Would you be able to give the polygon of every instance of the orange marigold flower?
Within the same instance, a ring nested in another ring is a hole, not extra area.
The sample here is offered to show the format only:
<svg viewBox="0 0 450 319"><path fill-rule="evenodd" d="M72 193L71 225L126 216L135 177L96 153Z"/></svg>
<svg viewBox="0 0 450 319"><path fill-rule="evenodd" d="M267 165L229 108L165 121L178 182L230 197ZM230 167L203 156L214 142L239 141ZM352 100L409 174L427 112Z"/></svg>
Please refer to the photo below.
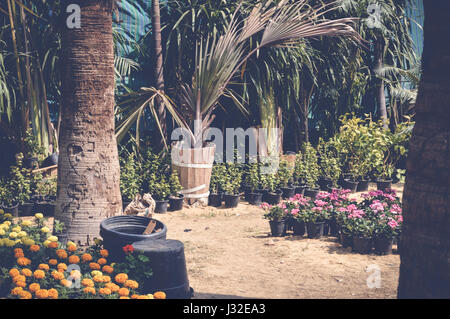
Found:
<svg viewBox="0 0 450 319"><path fill-rule="evenodd" d="M115 281L120 284L124 284L128 279L128 275L124 273L120 273L115 276Z"/></svg>
<svg viewBox="0 0 450 319"><path fill-rule="evenodd" d="M21 266L27 266L31 264L31 260L25 257L21 257L17 259L17 264L19 264Z"/></svg>
<svg viewBox="0 0 450 319"><path fill-rule="evenodd" d="M141 295L136 298L138 299L150 299L149 296L145 295Z"/></svg>
<svg viewBox="0 0 450 319"><path fill-rule="evenodd" d="M50 242L47 247L49 248L53 248L53 249L57 248L59 244L57 243L59 242Z"/></svg>
<svg viewBox="0 0 450 319"><path fill-rule="evenodd" d="M79 257L75 255L71 255L69 258L69 263L72 264L78 264L80 262L80 258Z"/></svg>
<svg viewBox="0 0 450 319"><path fill-rule="evenodd" d="M32 245L29 247L30 251L34 252L38 252L40 250L40 246L35 244L33 245Z"/></svg>
<svg viewBox="0 0 450 319"><path fill-rule="evenodd" d="M22 248L16 248L12 251L16 254L19 253L23 254L23 252Z"/></svg>
<svg viewBox="0 0 450 319"><path fill-rule="evenodd" d="M37 269L39 270L36 270L33 274L36 279L41 279L45 278L45 274L44 271Z"/></svg>
<svg viewBox="0 0 450 319"><path fill-rule="evenodd" d="M23 251L19 251L21 252L16 252L15 255L14 255L16 259L19 258L25 257L24 256L24 255Z"/></svg>
<svg viewBox="0 0 450 319"><path fill-rule="evenodd" d="M137 299L139 296L140 295L134 294L132 296L131 294L131 299Z"/></svg>
<svg viewBox="0 0 450 319"><path fill-rule="evenodd" d="M24 290L19 293L20 299L32 299L32 294L29 292Z"/></svg>
<svg viewBox="0 0 450 319"><path fill-rule="evenodd" d="M47 271L50 269L49 265L45 264L39 264L38 269L42 270Z"/></svg>
<svg viewBox="0 0 450 319"><path fill-rule="evenodd" d="M111 281L111 277L109 276L102 276L102 281L103 283L107 283Z"/></svg>
<svg viewBox="0 0 450 319"><path fill-rule="evenodd" d="M54 270L51 274L54 279L56 280L60 280L64 279L64 274L58 271Z"/></svg>
<svg viewBox="0 0 450 319"><path fill-rule="evenodd" d="M56 255L61 259L65 259L69 256L68 255L66 251L62 249L58 249L57 251L56 249Z"/></svg>
<svg viewBox="0 0 450 319"><path fill-rule="evenodd" d="M130 299L130 297L126 296L123 296L119 297L119 299Z"/></svg>
<svg viewBox="0 0 450 319"><path fill-rule="evenodd" d="M53 288L52 288L48 290L48 297L51 299L58 299L58 295L59 295L57 290Z"/></svg>
<svg viewBox="0 0 450 319"><path fill-rule="evenodd" d="M38 299L45 299L49 297L49 293L48 290L44 289L37 290L35 294Z"/></svg>
<svg viewBox="0 0 450 319"><path fill-rule="evenodd" d="M37 283L33 283L31 284L30 284L29 288L30 292L35 293L39 290L40 290L40 285Z"/></svg>
<svg viewBox="0 0 450 319"><path fill-rule="evenodd" d="M26 277L23 275L19 275L21 274L17 275L14 278L13 276L13 281L14 283L19 282L19 281L26 282Z"/></svg>
<svg viewBox="0 0 450 319"><path fill-rule="evenodd" d="M100 250L100 255L105 258L109 256L109 254L108 250L104 249Z"/></svg>
<svg viewBox="0 0 450 319"><path fill-rule="evenodd" d="M90 262L93 258L90 254L86 253L84 253L81 258L82 261L85 262Z"/></svg>
<svg viewBox="0 0 450 319"><path fill-rule="evenodd" d="M97 283L102 283L103 281L103 276L99 275L97 275L93 277L93 281Z"/></svg>
<svg viewBox="0 0 450 319"><path fill-rule="evenodd" d="M24 281L19 281L15 282L16 287L20 287L25 288L26 286L26 282Z"/></svg>
<svg viewBox="0 0 450 319"><path fill-rule="evenodd" d="M81 278L81 272L78 270L72 270L70 273L71 278L73 279L77 279Z"/></svg>
<svg viewBox="0 0 450 319"><path fill-rule="evenodd" d="M58 270L61 269L65 271L66 269L67 271L67 265L64 263L59 263L57 266Z"/></svg>
<svg viewBox="0 0 450 319"><path fill-rule="evenodd" d="M100 265L104 265L108 262L107 261L105 258L102 258L98 259L97 263Z"/></svg>
<svg viewBox="0 0 450 319"><path fill-rule="evenodd" d="M87 287L82 290L87 294L90 294L95 295L96 293L96 292L95 288L91 287Z"/></svg>
<svg viewBox="0 0 450 319"><path fill-rule="evenodd" d="M112 293L118 292L120 288L119 286L113 283L109 282L105 284L105 288L106 288L110 289Z"/></svg>
<svg viewBox="0 0 450 319"><path fill-rule="evenodd" d="M48 261L48 265L49 264L53 266L57 265L58 263L59 262L55 259L51 259Z"/></svg>
<svg viewBox="0 0 450 319"><path fill-rule="evenodd" d="M111 294L111 290L107 288L100 288L99 290L99 294L104 295L109 295Z"/></svg>
<svg viewBox="0 0 450 319"><path fill-rule="evenodd" d="M14 268L12 268L11 270L10 268L9 275L13 278L17 276L21 274L20 273L18 269Z"/></svg>
<svg viewBox="0 0 450 319"><path fill-rule="evenodd" d="M86 278L82 280L81 283L84 287L94 287L95 285L95 284L91 279L87 278Z"/></svg>
<svg viewBox="0 0 450 319"><path fill-rule="evenodd" d="M77 249L76 245L69 245L67 248L68 251L71 252L75 252Z"/></svg>
<svg viewBox="0 0 450 319"><path fill-rule="evenodd" d="M25 276L26 277L30 277L32 275L32 271L30 269L26 268L25 268L21 270L21 274Z"/></svg>
<svg viewBox="0 0 450 319"><path fill-rule="evenodd" d="M156 292L153 295L154 299L166 299L166 294L164 292L160 291Z"/></svg>
<svg viewBox="0 0 450 319"><path fill-rule="evenodd" d="M60 282L61 285L65 287L70 287L72 285L71 281L70 283L67 279L62 279Z"/></svg>
<svg viewBox="0 0 450 319"><path fill-rule="evenodd" d="M129 296L129 290L126 288L120 288L118 291L119 296L123 297L124 296Z"/></svg>
<svg viewBox="0 0 450 319"><path fill-rule="evenodd" d="M95 270L100 270L101 267L98 263L92 262L89 264L90 269Z"/></svg>
<svg viewBox="0 0 450 319"><path fill-rule="evenodd" d="M114 270L113 267L109 266L110 265L105 265L104 267L103 265L102 271L109 274L113 273Z"/></svg>
<svg viewBox="0 0 450 319"><path fill-rule="evenodd" d="M137 289L139 286L139 285L136 281L132 280L126 280L124 284L125 287L133 289Z"/></svg>
<svg viewBox="0 0 450 319"><path fill-rule="evenodd" d="M21 291L22 293L23 289L22 287L16 287L12 289L10 293L11 295L18 296L20 293Z"/></svg>

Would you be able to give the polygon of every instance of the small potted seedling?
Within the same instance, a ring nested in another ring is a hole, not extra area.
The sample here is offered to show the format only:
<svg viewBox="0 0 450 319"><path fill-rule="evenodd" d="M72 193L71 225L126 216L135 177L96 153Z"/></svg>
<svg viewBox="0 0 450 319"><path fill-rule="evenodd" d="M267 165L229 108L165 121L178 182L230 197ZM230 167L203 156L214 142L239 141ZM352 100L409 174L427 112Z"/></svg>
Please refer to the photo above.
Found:
<svg viewBox="0 0 450 319"><path fill-rule="evenodd" d="M173 171L170 177L169 181L170 189L169 206L171 211L177 211L182 209L183 205L184 195L180 193L182 187L179 181L178 173L175 171Z"/></svg>

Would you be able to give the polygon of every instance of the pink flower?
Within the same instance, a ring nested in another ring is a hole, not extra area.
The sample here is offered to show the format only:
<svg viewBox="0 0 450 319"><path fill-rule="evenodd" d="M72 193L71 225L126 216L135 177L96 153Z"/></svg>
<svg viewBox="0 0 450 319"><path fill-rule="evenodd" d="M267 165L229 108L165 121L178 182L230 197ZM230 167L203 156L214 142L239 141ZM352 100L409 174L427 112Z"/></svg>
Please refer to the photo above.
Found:
<svg viewBox="0 0 450 319"><path fill-rule="evenodd" d="M295 216L298 215L299 211L299 209L295 208L297 209L293 209L291 212L291 214Z"/></svg>
<svg viewBox="0 0 450 319"><path fill-rule="evenodd" d="M350 211L356 210L357 208L358 207L354 204L351 204L347 206L347 210Z"/></svg>
<svg viewBox="0 0 450 319"><path fill-rule="evenodd" d="M323 206L327 205L327 202L320 200L315 200L314 202L316 206L322 207Z"/></svg>
<svg viewBox="0 0 450 319"><path fill-rule="evenodd" d="M380 211L383 211L384 210L384 206L381 202L377 201L374 201L373 204L370 205L370 208L376 213Z"/></svg>
<svg viewBox="0 0 450 319"><path fill-rule="evenodd" d="M312 210L316 212L321 212L323 208L321 207L313 207Z"/></svg>
<svg viewBox="0 0 450 319"><path fill-rule="evenodd" d="M394 219L390 218L389 222L387 224L393 229L397 227L399 225Z"/></svg>

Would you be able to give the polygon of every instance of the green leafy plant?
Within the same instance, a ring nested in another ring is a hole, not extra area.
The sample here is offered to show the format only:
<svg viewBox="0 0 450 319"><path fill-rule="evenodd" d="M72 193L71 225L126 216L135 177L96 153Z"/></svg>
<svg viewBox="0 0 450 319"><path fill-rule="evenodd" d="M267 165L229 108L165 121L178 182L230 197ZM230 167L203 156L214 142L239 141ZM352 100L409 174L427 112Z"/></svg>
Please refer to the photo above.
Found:
<svg viewBox="0 0 450 319"><path fill-rule="evenodd" d="M308 142L302 145L302 150L303 166L305 177L305 181L308 187L313 188L319 188L318 181L320 173L319 169L317 153L315 148Z"/></svg>
<svg viewBox="0 0 450 319"><path fill-rule="evenodd" d="M23 167L23 153L16 154L16 166L11 166L8 178L4 182L3 198L2 199L3 203L8 206L12 206L16 204L21 204L25 202L30 199L31 195L31 170L27 169Z"/></svg>
<svg viewBox="0 0 450 319"><path fill-rule="evenodd" d="M299 151L296 155L294 169L293 175L294 181L297 185L301 185L305 183L306 181L306 173L305 166L303 163L303 157L301 151Z"/></svg>
<svg viewBox="0 0 450 319"><path fill-rule="evenodd" d="M271 193L275 193L275 192L277 189L277 182L276 175L274 174L264 174L262 175L261 176L261 180L263 188L264 189L268 190Z"/></svg>
<svg viewBox="0 0 450 319"><path fill-rule="evenodd" d="M290 166L288 162L285 160L281 160L279 164L279 166L278 170L276 174L278 185L278 186L283 187L288 187L289 183L292 182L293 174L293 170Z"/></svg>
<svg viewBox="0 0 450 319"><path fill-rule="evenodd" d="M120 186L122 197L124 201L132 201L136 195L140 193L142 186L142 176L140 172L140 165L134 152L128 154L128 156L124 158L122 156L120 159L121 170L120 181Z"/></svg>
<svg viewBox="0 0 450 319"><path fill-rule="evenodd" d="M156 173L152 173L151 184L148 185L149 192L150 192L154 199L159 201L166 200L168 199L171 193L171 190L169 182L167 181L165 177L158 177L157 178Z"/></svg>
<svg viewBox="0 0 450 319"><path fill-rule="evenodd" d="M273 206L268 209L268 211L264 214L264 218L269 220L272 221L281 221L285 219L286 218L286 214L284 209L279 206Z"/></svg>
<svg viewBox="0 0 450 319"><path fill-rule="evenodd" d="M33 131L31 127L26 131L24 140L25 150L25 157L28 158L35 158L41 163L45 156L45 148L41 146L40 145L37 139L33 134Z"/></svg>
<svg viewBox="0 0 450 319"><path fill-rule="evenodd" d="M57 179L55 178L46 178L48 179L43 179L38 182L36 189L36 193L41 196L43 197L50 196L56 196L57 186Z"/></svg>
<svg viewBox="0 0 450 319"><path fill-rule="evenodd" d="M331 181L331 186L337 189L338 185L337 182L341 174L341 169L338 157L337 156L336 151L333 147L332 141L326 143L322 138L319 138L318 148L320 172L321 176Z"/></svg>
<svg viewBox="0 0 450 319"><path fill-rule="evenodd" d="M216 194L220 192L224 191L225 180L226 168L225 164L221 163L217 163L213 165L210 182L210 192Z"/></svg>
<svg viewBox="0 0 450 319"><path fill-rule="evenodd" d="M226 171L224 189L226 193L235 195L239 194L239 190L241 185L242 177L242 171L240 165L236 163L227 163L226 166Z"/></svg>
<svg viewBox="0 0 450 319"><path fill-rule="evenodd" d="M177 171L172 171L172 173L169 180L170 190L170 194L173 196L178 196L179 193L182 189L182 187L180 183Z"/></svg>

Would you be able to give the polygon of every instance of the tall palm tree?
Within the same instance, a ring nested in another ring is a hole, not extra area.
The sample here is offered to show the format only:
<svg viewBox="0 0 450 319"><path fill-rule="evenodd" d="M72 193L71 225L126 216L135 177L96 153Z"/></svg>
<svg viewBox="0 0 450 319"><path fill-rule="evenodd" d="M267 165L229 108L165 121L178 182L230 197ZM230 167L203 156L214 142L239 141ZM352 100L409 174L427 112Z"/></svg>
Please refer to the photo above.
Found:
<svg viewBox="0 0 450 319"><path fill-rule="evenodd" d="M404 223L401 241L401 260L398 298L450 298L450 220L449 216L450 154L449 146L450 134L449 130L450 114L450 42L442 40L450 38L450 23L448 16L450 9L450 1L424 1L425 16L424 35L424 49L422 59L423 71L416 103L416 123L411 137L407 166L406 182L403 199L404 205Z"/></svg>
<svg viewBox="0 0 450 319"><path fill-rule="evenodd" d="M60 153L58 169L58 185L55 218L64 223L65 228L60 240L72 240L83 244L91 244L94 237L98 236L100 223L104 218L121 213L122 205L119 185L120 173L114 123L114 97L115 79L112 22L113 0L63 0L61 12L63 17L61 26L62 40L62 118L60 136ZM65 23L65 8L70 4L78 4L81 9L81 29L68 29Z"/></svg>

